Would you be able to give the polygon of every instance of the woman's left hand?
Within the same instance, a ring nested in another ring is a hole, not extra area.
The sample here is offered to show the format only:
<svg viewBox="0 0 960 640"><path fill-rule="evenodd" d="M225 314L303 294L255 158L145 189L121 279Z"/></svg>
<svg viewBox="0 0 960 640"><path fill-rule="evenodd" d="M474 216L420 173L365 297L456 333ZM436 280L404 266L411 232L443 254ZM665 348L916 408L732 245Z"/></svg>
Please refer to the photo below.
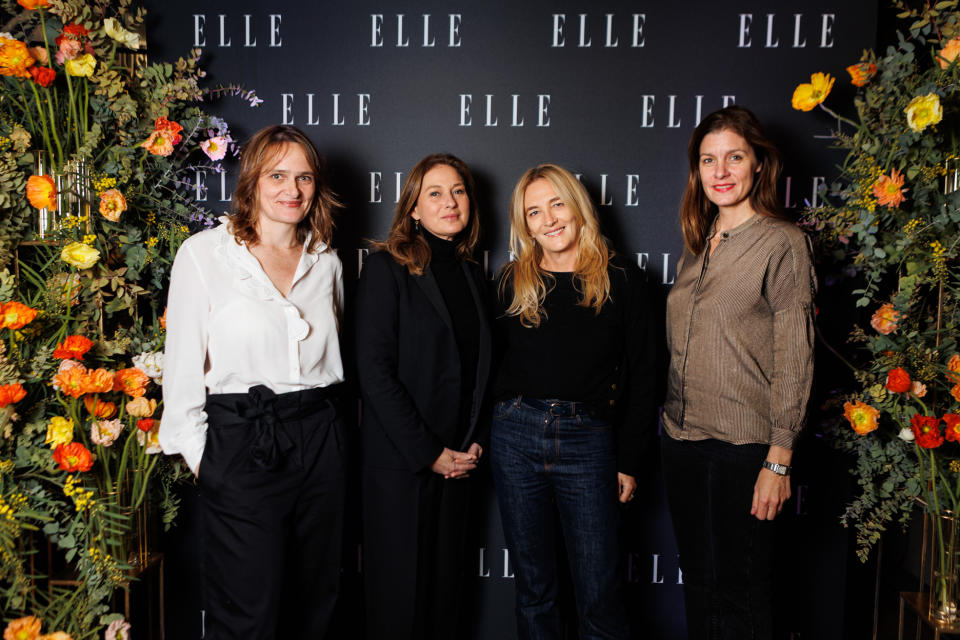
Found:
<svg viewBox="0 0 960 640"><path fill-rule="evenodd" d="M635 477L630 475L618 472L619 494L619 500L621 503L625 503L633 499L637 484Z"/></svg>
<svg viewBox="0 0 960 640"><path fill-rule="evenodd" d="M781 511L784 503L791 497L791 488L789 475L781 476L765 468L761 468L755 485L751 509L750 513L760 520L773 520ZM789 466L792 458L792 451L776 446L771 446L767 456L769 461Z"/></svg>

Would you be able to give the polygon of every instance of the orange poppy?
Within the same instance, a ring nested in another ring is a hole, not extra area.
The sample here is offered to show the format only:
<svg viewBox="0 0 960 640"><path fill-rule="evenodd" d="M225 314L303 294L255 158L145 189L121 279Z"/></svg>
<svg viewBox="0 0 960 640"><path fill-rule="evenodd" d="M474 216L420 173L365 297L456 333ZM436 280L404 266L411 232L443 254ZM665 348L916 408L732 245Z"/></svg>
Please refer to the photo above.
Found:
<svg viewBox="0 0 960 640"><path fill-rule="evenodd" d="M118 391L122 391L132 397L140 397L144 395L146 387L150 380L148 376L138 369L134 368L125 368L117 371L114 380L114 385L113 390Z"/></svg>
<svg viewBox="0 0 960 640"><path fill-rule="evenodd" d="M106 419L112 418L117 412L117 408L115 403L100 400L96 394L84 396L84 404L89 414L97 418Z"/></svg>
<svg viewBox="0 0 960 640"><path fill-rule="evenodd" d="M0 386L0 408L4 408L10 404L16 403L23 399L26 395L26 391L21 383L13 383Z"/></svg>
<svg viewBox="0 0 960 640"><path fill-rule="evenodd" d="M64 359L81 359L93 346L93 341L83 336L77 335L69 335L63 342L58 344L53 354L53 358Z"/></svg>
<svg viewBox="0 0 960 640"><path fill-rule="evenodd" d="M5 328L14 330L18 330L33 321L37 314L36 310L16 301L11 301L0 306L0 329Z"/></svg>
<svg viewBox="0 0 960 640"><path fill-rule="evenodd" d="M26 189L27 198L31 205L38 209L56 209L56 201L57 189L51 176L44 174L42 175L33 175L28 178Z"/></svg>
<svg viewBox="0 0 960 640"><path fill-rule="evenodd" d="M74 441L68 444L64 444L58 445L54 451L53 456L54 461L58 464L59 468L68 472L74 472L78 471L83 472L89 471L93 463L93 457L91 453L82 443Z"/></svg>

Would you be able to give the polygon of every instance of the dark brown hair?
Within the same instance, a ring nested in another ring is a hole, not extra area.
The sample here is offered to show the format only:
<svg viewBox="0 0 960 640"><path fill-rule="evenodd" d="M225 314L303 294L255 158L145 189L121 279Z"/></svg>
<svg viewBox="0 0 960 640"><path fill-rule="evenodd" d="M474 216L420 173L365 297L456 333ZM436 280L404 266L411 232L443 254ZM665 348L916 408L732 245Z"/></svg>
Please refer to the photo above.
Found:
<svg viewBox="0 0 960 640"><path fill-rule="evenodd" d="M753 151L761 168L755 177L749 196L752 208L760 214L775 217L784 217L777 198L776 187L782 165L779 152L766 135L761 124L754 114L744 107L733 105L712 113L705 117L695 129L688 146L689 175L681 207L681 225L687 249L696 256L704 250L713 220L718 210L716 205L709 201L701 184L699 167L701 143L708 134L728 130L742 136Z"/></svg>
<svg viewBox="0 0 960 640"><path fill-rule="evenodd" d="M473 261L473 252L479 242L480 232L480 224L473 177L465 163L455 156L445 153L430 154L422 159L412 168L403 184L388 237L385 241L371 244L373 249L387 251L399 265L406 266L411 274L422 275L423 271L429 264L431 255L430 248L425 238L415 225L411 215L417 203L422 187L422 181L429 170L439 165L447 165L457 171L465 187L469 201L469 216L466 228L457 235L456 253L462 259Z"/></svg>
<svg viewBox="0 0 960 640"><path fill-rule="evenodd" d="M276 158L282 146L287 143L300 145L313 174L315 188L313 198L306 216L297 226L297 240L301 243L306 241L309 232L313 232L307 251L314 252L320 243L331 246L334 225L332 214L334 209L342 206L324 178L324 162L308 137L297 128L286 125L273 125L262 129L253 135L242 148L240 171L232 201L231 230L238 243L242 241L250 245L258 244L259 238L256 228L258 216L258 182L261 175Z"/></svg>

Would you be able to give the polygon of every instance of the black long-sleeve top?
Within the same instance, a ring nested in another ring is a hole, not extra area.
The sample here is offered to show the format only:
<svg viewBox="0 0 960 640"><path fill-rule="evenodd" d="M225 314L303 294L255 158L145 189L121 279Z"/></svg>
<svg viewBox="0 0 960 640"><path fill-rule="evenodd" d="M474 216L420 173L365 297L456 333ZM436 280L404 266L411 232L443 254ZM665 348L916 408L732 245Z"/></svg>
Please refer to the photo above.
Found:
<svg viewBox="0 0 960 640"><path fill-rule="evenodd" d="M576 290L573 273L550 273L551 285L544 301L545 316L538 327L524 327L519 317L505 315L513 295L509 281L498 301L496 325L498 347L501 351L501 360L493 391L498 400L517 396L583 402L609 418L616 429L619 471L635 476L656 431L657 418L656 393L656 331L652 316L654 305L644 275L637 266L615 255L608 266L612 295L597 315L592 307L579 306L582 294Z"/></svg>
<svg viewBox="0 0 960 640"><path fill-rule="evenodd" d="M434 276L450 315L460 360L461 378L461 388L459 417L461 428L461 435L467 432L475 387L480 338L480 320L460 259L456 254L456 243L439 238L428 231L423 232L431 250L431 257L429 267Z"/></svg>

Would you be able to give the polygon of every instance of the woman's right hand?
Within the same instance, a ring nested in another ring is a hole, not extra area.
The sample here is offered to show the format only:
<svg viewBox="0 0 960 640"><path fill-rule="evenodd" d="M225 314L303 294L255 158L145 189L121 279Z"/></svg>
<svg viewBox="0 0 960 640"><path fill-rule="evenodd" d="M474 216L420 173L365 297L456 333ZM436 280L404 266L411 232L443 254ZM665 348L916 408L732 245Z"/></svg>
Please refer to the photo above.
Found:
<svg viewBox="0 0 960 640"><path fill-rule="evenodd" d="M443 475L445 479L454 479L467 477L472 470L476 468L477 464L477 457L471 454L450 449L445 447L438 458L431 464L431 470L436 473Z"/></svg>

